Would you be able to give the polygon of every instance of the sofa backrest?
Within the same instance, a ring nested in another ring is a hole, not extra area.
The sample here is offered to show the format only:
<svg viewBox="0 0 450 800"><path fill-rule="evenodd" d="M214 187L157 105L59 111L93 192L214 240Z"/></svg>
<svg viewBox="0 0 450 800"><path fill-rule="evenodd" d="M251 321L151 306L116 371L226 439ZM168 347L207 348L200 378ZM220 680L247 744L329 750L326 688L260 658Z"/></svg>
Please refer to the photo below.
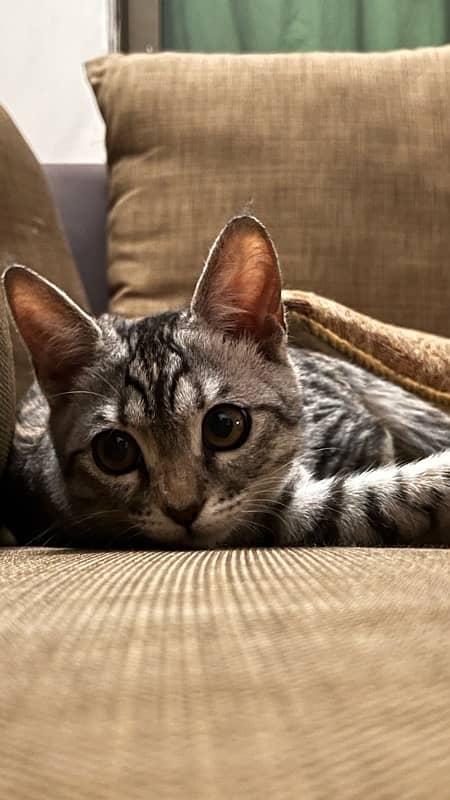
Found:
<svg viewBox="0 0 450 800"><path fill-rule="evenodd" d="M100 314L107 309L108 295L106 271L106 178L107 170L106 165L96 164L52 164L44 167L59 214L75 260L86 290L91 307L95 314Z"/></svg>

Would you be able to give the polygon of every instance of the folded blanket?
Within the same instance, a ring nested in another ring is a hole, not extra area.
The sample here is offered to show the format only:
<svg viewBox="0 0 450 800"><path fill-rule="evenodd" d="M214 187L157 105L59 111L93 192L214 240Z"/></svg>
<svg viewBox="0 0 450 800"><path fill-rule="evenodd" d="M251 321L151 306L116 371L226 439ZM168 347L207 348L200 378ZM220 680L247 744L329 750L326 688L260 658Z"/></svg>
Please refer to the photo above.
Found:
<svg viewBox="0 0 450 800"><path fill-rule="evenodd" d="M288 310L289 331L292 343L345 357L383 377L401 385L405 388L441 406L450 408L450 339L418 331L398 327L373 319L333 301L311 293L287 289L282 296Z"/></svg>

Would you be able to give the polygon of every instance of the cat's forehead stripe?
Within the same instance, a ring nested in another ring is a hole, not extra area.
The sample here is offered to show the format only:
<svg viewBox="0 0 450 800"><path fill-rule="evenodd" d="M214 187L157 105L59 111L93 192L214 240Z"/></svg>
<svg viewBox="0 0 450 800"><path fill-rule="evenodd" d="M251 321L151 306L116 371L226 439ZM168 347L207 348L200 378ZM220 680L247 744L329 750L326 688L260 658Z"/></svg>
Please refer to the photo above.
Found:
<svg viewBox="0 0 450 800"><path fill-rule="evenodd" d="M138 396L140 404L142 405L144 413L149 416L151 412L148 394L148 390L143 381L138 376L131 373L130 367L128 367L125 379L125 386L132 389ZM120 413L125 414L125 407L126 403L124 398L123 406Z"/></svg>
<svg viewBox="0 0 450 800"><path fill-rule="evenodd" d="M187 351L177 339L177 315L171 314L161 320L146 319L135 323L132 331L124 332L128 350L124 366L123 388L120 405L118 411L120 421L124 424L142 421L143 416L149 421L158 418L162 419L168 414L177 413L177 398L181 396L179 392L180 382L191 374L191 366ZM192 380L183 384L183 405L198 407L204 401L198 379L192 374Z"/></svg>

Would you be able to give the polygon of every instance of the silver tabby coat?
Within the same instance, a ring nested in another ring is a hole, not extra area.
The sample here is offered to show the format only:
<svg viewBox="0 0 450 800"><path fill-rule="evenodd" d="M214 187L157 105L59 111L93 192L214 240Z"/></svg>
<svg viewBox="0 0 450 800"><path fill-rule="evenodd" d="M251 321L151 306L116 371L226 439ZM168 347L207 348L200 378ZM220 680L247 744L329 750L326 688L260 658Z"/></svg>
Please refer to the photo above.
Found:
<svg viewBox="0 0 450 800"><path fill-rule="evenodd" d="M12 314L33 358L37 380L21 404L3 498L8 523L19 543L110 546L150 545L189 548L259 544L294 545L392 545L449 544L450 532L450 417L402 390L346 362L308 351L288 348L277 256L267 231L254 217L232 219L214 243L188 310L131 320L106 315L97 320L90 318L55 287L25 268L13 267L6 273L5 286Z"/></svg>

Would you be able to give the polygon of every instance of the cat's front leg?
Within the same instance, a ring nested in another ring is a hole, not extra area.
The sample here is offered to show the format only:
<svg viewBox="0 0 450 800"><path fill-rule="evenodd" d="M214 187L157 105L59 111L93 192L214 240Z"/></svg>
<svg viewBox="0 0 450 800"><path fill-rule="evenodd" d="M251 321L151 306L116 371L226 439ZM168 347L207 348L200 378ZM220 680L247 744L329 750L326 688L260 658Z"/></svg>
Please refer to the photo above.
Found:
<svg viewBox="0 0 450 800"><path fill-rule="evenodd" d="M282 531L280 544L312 546L428 545L450 545L450 449L439 454L400 466L394 465L345 476L339 476L317 481L311 476L300 477L293 486L289 507L285 512L285 524Z"/></svg>

